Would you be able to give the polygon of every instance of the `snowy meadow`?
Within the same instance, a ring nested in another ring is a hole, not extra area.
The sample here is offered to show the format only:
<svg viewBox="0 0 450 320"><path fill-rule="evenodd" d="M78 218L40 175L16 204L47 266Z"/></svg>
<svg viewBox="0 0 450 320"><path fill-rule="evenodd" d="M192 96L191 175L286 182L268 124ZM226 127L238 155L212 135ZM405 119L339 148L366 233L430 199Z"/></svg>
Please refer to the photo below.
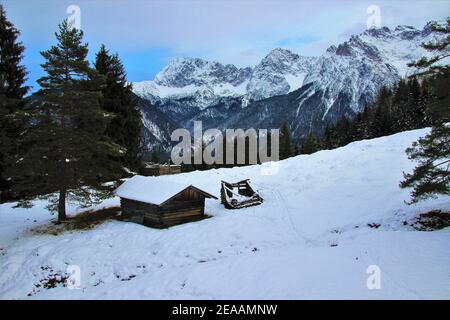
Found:
<svg viewBox="0 0 450 320"><path fill-rule="evenodd" d="M89 230L72 230L56 235L35 233L34 229L50 224L54 217L45 208L46 203L38 200L31 209L13 209L13 202L0 205L0 299L328 299L450 299L450 228L433 231L418 231L413 227L417 214L433 210L450 211L450 200L446 197L428 200L415 205L406 205L410 191L398 187L403 171L409 171L415 166L403 152L412 142L425 135L428 128L370 140L355 142L338 149L293 157L281 162L277 174L261 175L261 168L270 164L195 172L153 178L156 185L159 181L172 181L180 183L193 183L219 196L220 180L235 181L249 178L264 200L263 205L237 210L226 210L219 200L206 200L206 213L210 218L165 229L155 229L129 222L110 220ZM68 270L75 267L80 271L77 287L67 285ZM119 206L119 198L111 198L97 208ZM73 206L67 211L73 216L80 210Z"/></svg>

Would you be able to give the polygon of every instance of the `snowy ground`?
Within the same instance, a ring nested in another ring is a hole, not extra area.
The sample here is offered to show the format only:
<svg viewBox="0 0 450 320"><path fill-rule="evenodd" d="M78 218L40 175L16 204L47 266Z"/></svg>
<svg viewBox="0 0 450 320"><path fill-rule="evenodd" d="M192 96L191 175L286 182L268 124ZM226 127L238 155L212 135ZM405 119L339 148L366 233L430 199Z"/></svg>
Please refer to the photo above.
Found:
<svg viewBox="0 0 450 320"><path fill-rule="evenodd" d="M160 180L171 180L183 183L193 183L218 196L221 179L231 181L249 178L265 200L262 205L235 211L226 210L217 200L207 200L206 211L212 218L163 230L153 229L131 223L110 221L88 231L67 232L57 236L33 234L30 229L47 223L53 218L40 202L31 209L11 209L12 204L0 205L0 299L283 299L351 298L362 299L450 299L450 228L431 232L419 232L404 224L420 212L432 209L450 209L449 197L427 201L415 206L407 206L408 191L397 188L403 171L410 171L414 166L406 157L403 150L427 130L417 130L377 139L357 142L333 151L322 151L309 156L300 156L280 162L279 173L272 175L261 175L261 166L215 170L154 178L156 183ZM61 285L48 289L34 286L54 274L64 274L68 265L78 265L81 271L81 289L70 289ZM367 288L367 267L377 265L381 272L381 289L372 291ZM118 205L118 199L110 199L104 206ZM380 228L369 228L368 223L380 223Z"/></svg>

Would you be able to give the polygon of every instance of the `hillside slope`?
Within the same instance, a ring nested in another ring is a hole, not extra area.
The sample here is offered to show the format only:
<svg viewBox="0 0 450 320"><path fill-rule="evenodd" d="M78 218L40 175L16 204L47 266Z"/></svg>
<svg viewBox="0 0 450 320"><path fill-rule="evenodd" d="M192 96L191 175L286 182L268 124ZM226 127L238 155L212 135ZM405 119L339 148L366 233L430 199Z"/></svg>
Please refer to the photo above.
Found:
<svg viewBox="0 0 450 320"><path fill-rule="evenodd" d="M410 171L414 167L403 151L417 138L426 134L427 128L370 140L356 142L335 150L299 156L279 162L279 171L272 175L263 175L269 165L195 172L154 178L156 184L161 180L193 183L218 196L221 179L231 181L249 178L264 199L263 205L234 211L226 210L217 200L207 200L206 209L211 218L162 230L151 229L137 224L114 221L108 222L90 231L65 233L58 236L33 234L29 228L46 224L51 218L41 202L33 209L11 209L13 204L0 205L0 298L31 299L105 299L109 298L160 299L267 299L271 298L300 299L347 298L387 299L450 298L450 228L429 232L416 231L409 224L418 213L433 209L450 209L450 198L444 197L409 206L403 202L408 199L408 190L399 189L398 184L403 171ZM50 290L34 286L53 273L64 273L68 265L78 265L81 270L81 290L71 290L60 285ZM365 284L369 275L365 272L370 265L377 265L381 271L381 290L369 290ZM110 199L104 206L116 205L119 199ZM372 223L379 224L378 228L368 227Z"/></svg>

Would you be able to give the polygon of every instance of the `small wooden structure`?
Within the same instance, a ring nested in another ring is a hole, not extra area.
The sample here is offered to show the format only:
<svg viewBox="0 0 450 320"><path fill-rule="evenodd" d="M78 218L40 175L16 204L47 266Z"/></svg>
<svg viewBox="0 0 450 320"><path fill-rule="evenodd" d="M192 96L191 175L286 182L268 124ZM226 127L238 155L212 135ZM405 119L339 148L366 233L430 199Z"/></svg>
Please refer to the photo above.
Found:
<svg viewBox="0 0 450 320"><path fill-rule="evenodd" d="M249 179L243 180L236 183L230 183L223 181L221 183L221 201L227 209L237 209L257 205L262 204L263 200L252 188L249 183Z"/></svg>
<svg viewBox="0 0 450 320"><path fill-rule="evenodd" d="M174 174L181 173L181 165L165 164L146 164L144 168L141 169L139 173L142 175L147 176L156 176Z"/></svg>
<svg viewBox="0 0 450 320"><path fill-rule="evenodd" d="M218 198L192 185L182 185L172 182L159 180L155 178L139 176L135 176L123 184L116 190L116 194L121 198L122 218L126 221L130 221L152 227L163 228L187 222L196 221L205 217L205 198Z"/></svg>

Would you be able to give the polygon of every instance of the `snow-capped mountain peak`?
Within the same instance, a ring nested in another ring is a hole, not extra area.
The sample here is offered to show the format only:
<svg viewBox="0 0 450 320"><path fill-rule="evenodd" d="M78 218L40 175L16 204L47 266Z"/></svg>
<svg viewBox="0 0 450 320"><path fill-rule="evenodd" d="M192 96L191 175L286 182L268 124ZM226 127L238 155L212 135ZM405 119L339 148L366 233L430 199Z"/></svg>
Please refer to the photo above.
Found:
<svg viewBox="0 0 450 320"><path fill-rule="evenodd" d="M152 103L160 110L181 126L189 125L194 120L203 120L206 127L225 128L255 127L262 128L277 128L287 121L290 125L292 134L301 137L311 132L320 133L328 123L334 121L343 115L351 117L375 99L381 87L395 85L400 78L412 74L415 70L407 66L411 62L433 54L423 48L421 44L441 39L443 35L433 31L432 26L435 22L430 22L421 29L406 25L400 25L394 28L384 27L366 30L357 35L353 35L343 42L329 47L323 54L317 57L306 57L284 48L274 48L253 68L239 68L233 65L196 58L176 58L156 76L154 80L134 83L134 90L136 94Z"/></svg>
<svg viewBox="0 0 450 320"><path fill-rule="evenodd" d="M216 61L209 61L199 58L175 58L161 71L156 75L154 80L134 83L134 90L137 95L151 101L166 99L193 97L199 104L199 108L203 109L217 102L220 97L243 97L244 105L253 100L260 100L274 95L285 94L301 87L304 78L317 58L313 57L303 57L286 49L276 48L269 53L260 63L253 68L249 67L239 68L231 64L223 64Z"/></svg>
<svg viewBox="0 0 450 320"><path fill-rule="evenodd" d="M252 68L239 68L230 64L224 64L214 61L209 61L198 58L175 58L164 69L157 74L154 80L138 82L133 84L133 90L139 96L154 103L158 101L162 102L168 99L182 99L189 98L198 110L202 110L215 103L222 97L232 97L243 96L246 91L247 84L251 74Z"/></svg>
<svg viewBox="0 0 450 320"><path fill-rule="evenodd" d="M317 58L313 57L307 57L301 56L286 49L276 48L263 58L261 62L254 68L251 78L247 87L246 101L259 100L273 96L288 93L299 88L303 85L303 80L315 62Z"/></svg>
<svg viewBox="0 0 450 320"><path fill-rule="evenodd" d="M170 87L175 87L180 88L191 85L197 86L223 84L228 83L234 86L237 86L246 80L247 80L251 71L251 68L237 68L236 66L229 64L224 65L216 61L209 61L198 58L176 58L169 63L163 70L156 75L154 82L159 85Z"/></svg>

